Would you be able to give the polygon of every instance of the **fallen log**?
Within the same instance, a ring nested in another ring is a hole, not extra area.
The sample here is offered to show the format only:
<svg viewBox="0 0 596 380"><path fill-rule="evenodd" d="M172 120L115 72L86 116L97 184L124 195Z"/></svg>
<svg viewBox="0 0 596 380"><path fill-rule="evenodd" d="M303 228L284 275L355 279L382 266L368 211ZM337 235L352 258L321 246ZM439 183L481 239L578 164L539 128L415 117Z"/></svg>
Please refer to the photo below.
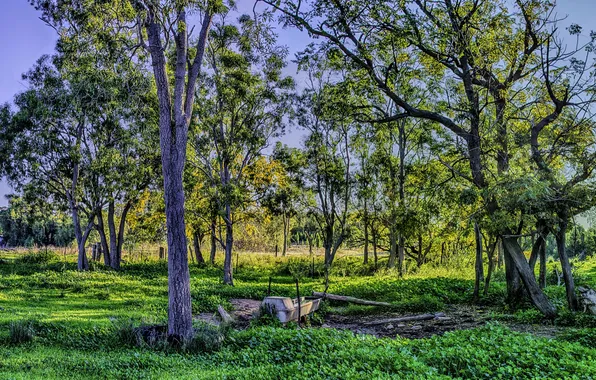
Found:
<svg viewBox="0 0 596 380"><path fill-rule="evenodd" d="M232 323L234 320L230 314L220 305L219 304L217 310L221 317L223 322L226 323Z"/></svg>
<svg viewBox="0 0 596 380"><path fill-rule="evenodd" d="M363 323L363 325L371 326L384 324L404 322L417 321L429 320L442 317L446 315L440 311L439 313L429 314L425 314L409 316L379 320L367 322Z"/></svg>
<svg viewBox="0 0 596 380"><path fill-rule="evenodd" d="M319 292L313 292L313 296L316 297L325 298L330 300L341 301L357 304L372 306L393 307L394 305L385 302L381 302L366 300L353 297L337 295L327 293Z"/></svg>

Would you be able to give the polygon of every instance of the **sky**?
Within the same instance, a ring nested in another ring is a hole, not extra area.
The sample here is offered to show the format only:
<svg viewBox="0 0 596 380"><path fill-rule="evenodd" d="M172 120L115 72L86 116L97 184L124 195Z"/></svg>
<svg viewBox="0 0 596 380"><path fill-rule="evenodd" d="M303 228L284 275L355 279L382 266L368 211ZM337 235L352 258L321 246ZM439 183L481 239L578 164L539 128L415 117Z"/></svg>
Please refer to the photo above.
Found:
<svg viewBox="0 0 596 380"><path fill-rule="evenodd" d="M39 20L39 15L29 3L29 0L0 0L0 52L2 56L0 60L0 103L11 102L15 94L26 89L21 79L21 74L27 71L42 54L53 54L56 37L55 31ZM596 13L596 0L558 0L558 17L566 17L561 26L567 27L574 22L584 27L584 33L596 28L594 17ZM288 46L292 54L305 47L309 40L307 34L294 30L284 30L280 28L278 31L280 44ZM8 205L5 195L11 193L11 188L0 178L0 207ZM239 0L240 10L245 12L252 10L252 0ZM290 142L291 135L284 142Z"/></svg>

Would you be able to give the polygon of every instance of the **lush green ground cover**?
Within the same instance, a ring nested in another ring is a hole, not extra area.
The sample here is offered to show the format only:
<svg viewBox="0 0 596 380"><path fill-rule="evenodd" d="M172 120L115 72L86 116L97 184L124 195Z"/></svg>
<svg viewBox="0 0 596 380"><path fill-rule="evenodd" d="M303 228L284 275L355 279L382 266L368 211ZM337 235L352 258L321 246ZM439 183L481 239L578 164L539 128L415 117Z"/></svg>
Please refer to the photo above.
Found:
<svg viewBox="0 0 596 380"><path fill-rule="evenodd" d="M131 333L133 325L166 323L167 281L165 263L155 262L127 264L119 274L96 264L89 273L76 272L74 263L54 256L34 254L1 261L0 269L0 378L285 378L438 378L445 377L478 378L596 378L594 318L564 312L564 290L552 285L546 290L561 308L561 317L555 323L583 328L566 330L553 340L512 332L504 324L493 323L483 328L456 332L424 340L382 339L319 328L277 328L264 326L229 332L205 328L200 338L202 343L184 351L168 349L161 346L137 347ZM469 303L473 283L466 271L427 270L398 281L392 272L373 274L373 268L360 265L357 258L344 258L337 263L330 279L329 292L390 302L402 313L440 310L448 304ZM217 267L191 268L194 312L213 312L219 303L228 306L230 298L262 298L272 277L272 294L293 296L295 291L293 276L300 277L302 295L325 288L320 263L315 263L315 278L311 278L312 262L305 259L276 259L259 255L244 255L238 267L235 287L220 285L220 271ZM495 317L516 322L540 322L540 316L531 310L522 310L512 314L503 313L504 286L497 281L482 302L493 307ZM596 261L576 265L579 282L596 286ZM356 308L357 312L372 312Z"/></svg>

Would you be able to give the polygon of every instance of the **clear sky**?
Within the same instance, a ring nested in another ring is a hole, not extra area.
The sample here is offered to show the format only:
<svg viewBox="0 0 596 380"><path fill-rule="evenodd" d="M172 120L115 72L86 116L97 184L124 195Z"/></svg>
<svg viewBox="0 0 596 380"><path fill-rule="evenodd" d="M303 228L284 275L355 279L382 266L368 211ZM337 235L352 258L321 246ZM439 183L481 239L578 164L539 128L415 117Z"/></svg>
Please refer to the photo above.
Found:
<svg viewBox="0 0 596 380"><path fill-rule="evenodd" d="M41 21L37 13L27 0L0 0L0 52L2 56L0 60L0 103L10 102L15 94L25 89L21 79L21 74L29 69L41 55L53 53L56 37L55 32ZM558 0L558 17L568 17L561 25L566 27L570 24L575 23L582 25L586 34L589 30L596 29L594 18L596 11L596 0ZM298 51L308 43L308 36L297 31L279 30L281 44L287 45L291 51ZM10 189L4 181L0 180L0 206L5 206L7 201L4 195L10 193ZM247 11L252 9L252 0L240 0L240 11Z"/></svg>

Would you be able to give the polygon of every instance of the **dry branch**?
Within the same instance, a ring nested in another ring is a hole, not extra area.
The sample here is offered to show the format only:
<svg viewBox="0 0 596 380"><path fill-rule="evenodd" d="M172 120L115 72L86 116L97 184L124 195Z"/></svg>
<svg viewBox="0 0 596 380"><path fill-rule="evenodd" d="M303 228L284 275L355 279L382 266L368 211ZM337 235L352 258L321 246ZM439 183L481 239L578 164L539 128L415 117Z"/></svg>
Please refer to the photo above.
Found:
<svg viewBox="0 0 596 380"><path fill-rule="evenodd" d="M409 316L379 320L372 321L363 323L363 324L368 326L384 324L404 322L417 321L429 320L445 316L445 314L441 312L437 313L431 314L425 314Z"/></svg>
<svg viewBox="0 0 596 380"><path fill-rule="evenodd" d="M392 307L393 305L389 303L366 300L361 299L347 296L336 295L327 293L319 292L313 292L313 296L331 300L342 301L357 304L372 306Z"/></svg>

